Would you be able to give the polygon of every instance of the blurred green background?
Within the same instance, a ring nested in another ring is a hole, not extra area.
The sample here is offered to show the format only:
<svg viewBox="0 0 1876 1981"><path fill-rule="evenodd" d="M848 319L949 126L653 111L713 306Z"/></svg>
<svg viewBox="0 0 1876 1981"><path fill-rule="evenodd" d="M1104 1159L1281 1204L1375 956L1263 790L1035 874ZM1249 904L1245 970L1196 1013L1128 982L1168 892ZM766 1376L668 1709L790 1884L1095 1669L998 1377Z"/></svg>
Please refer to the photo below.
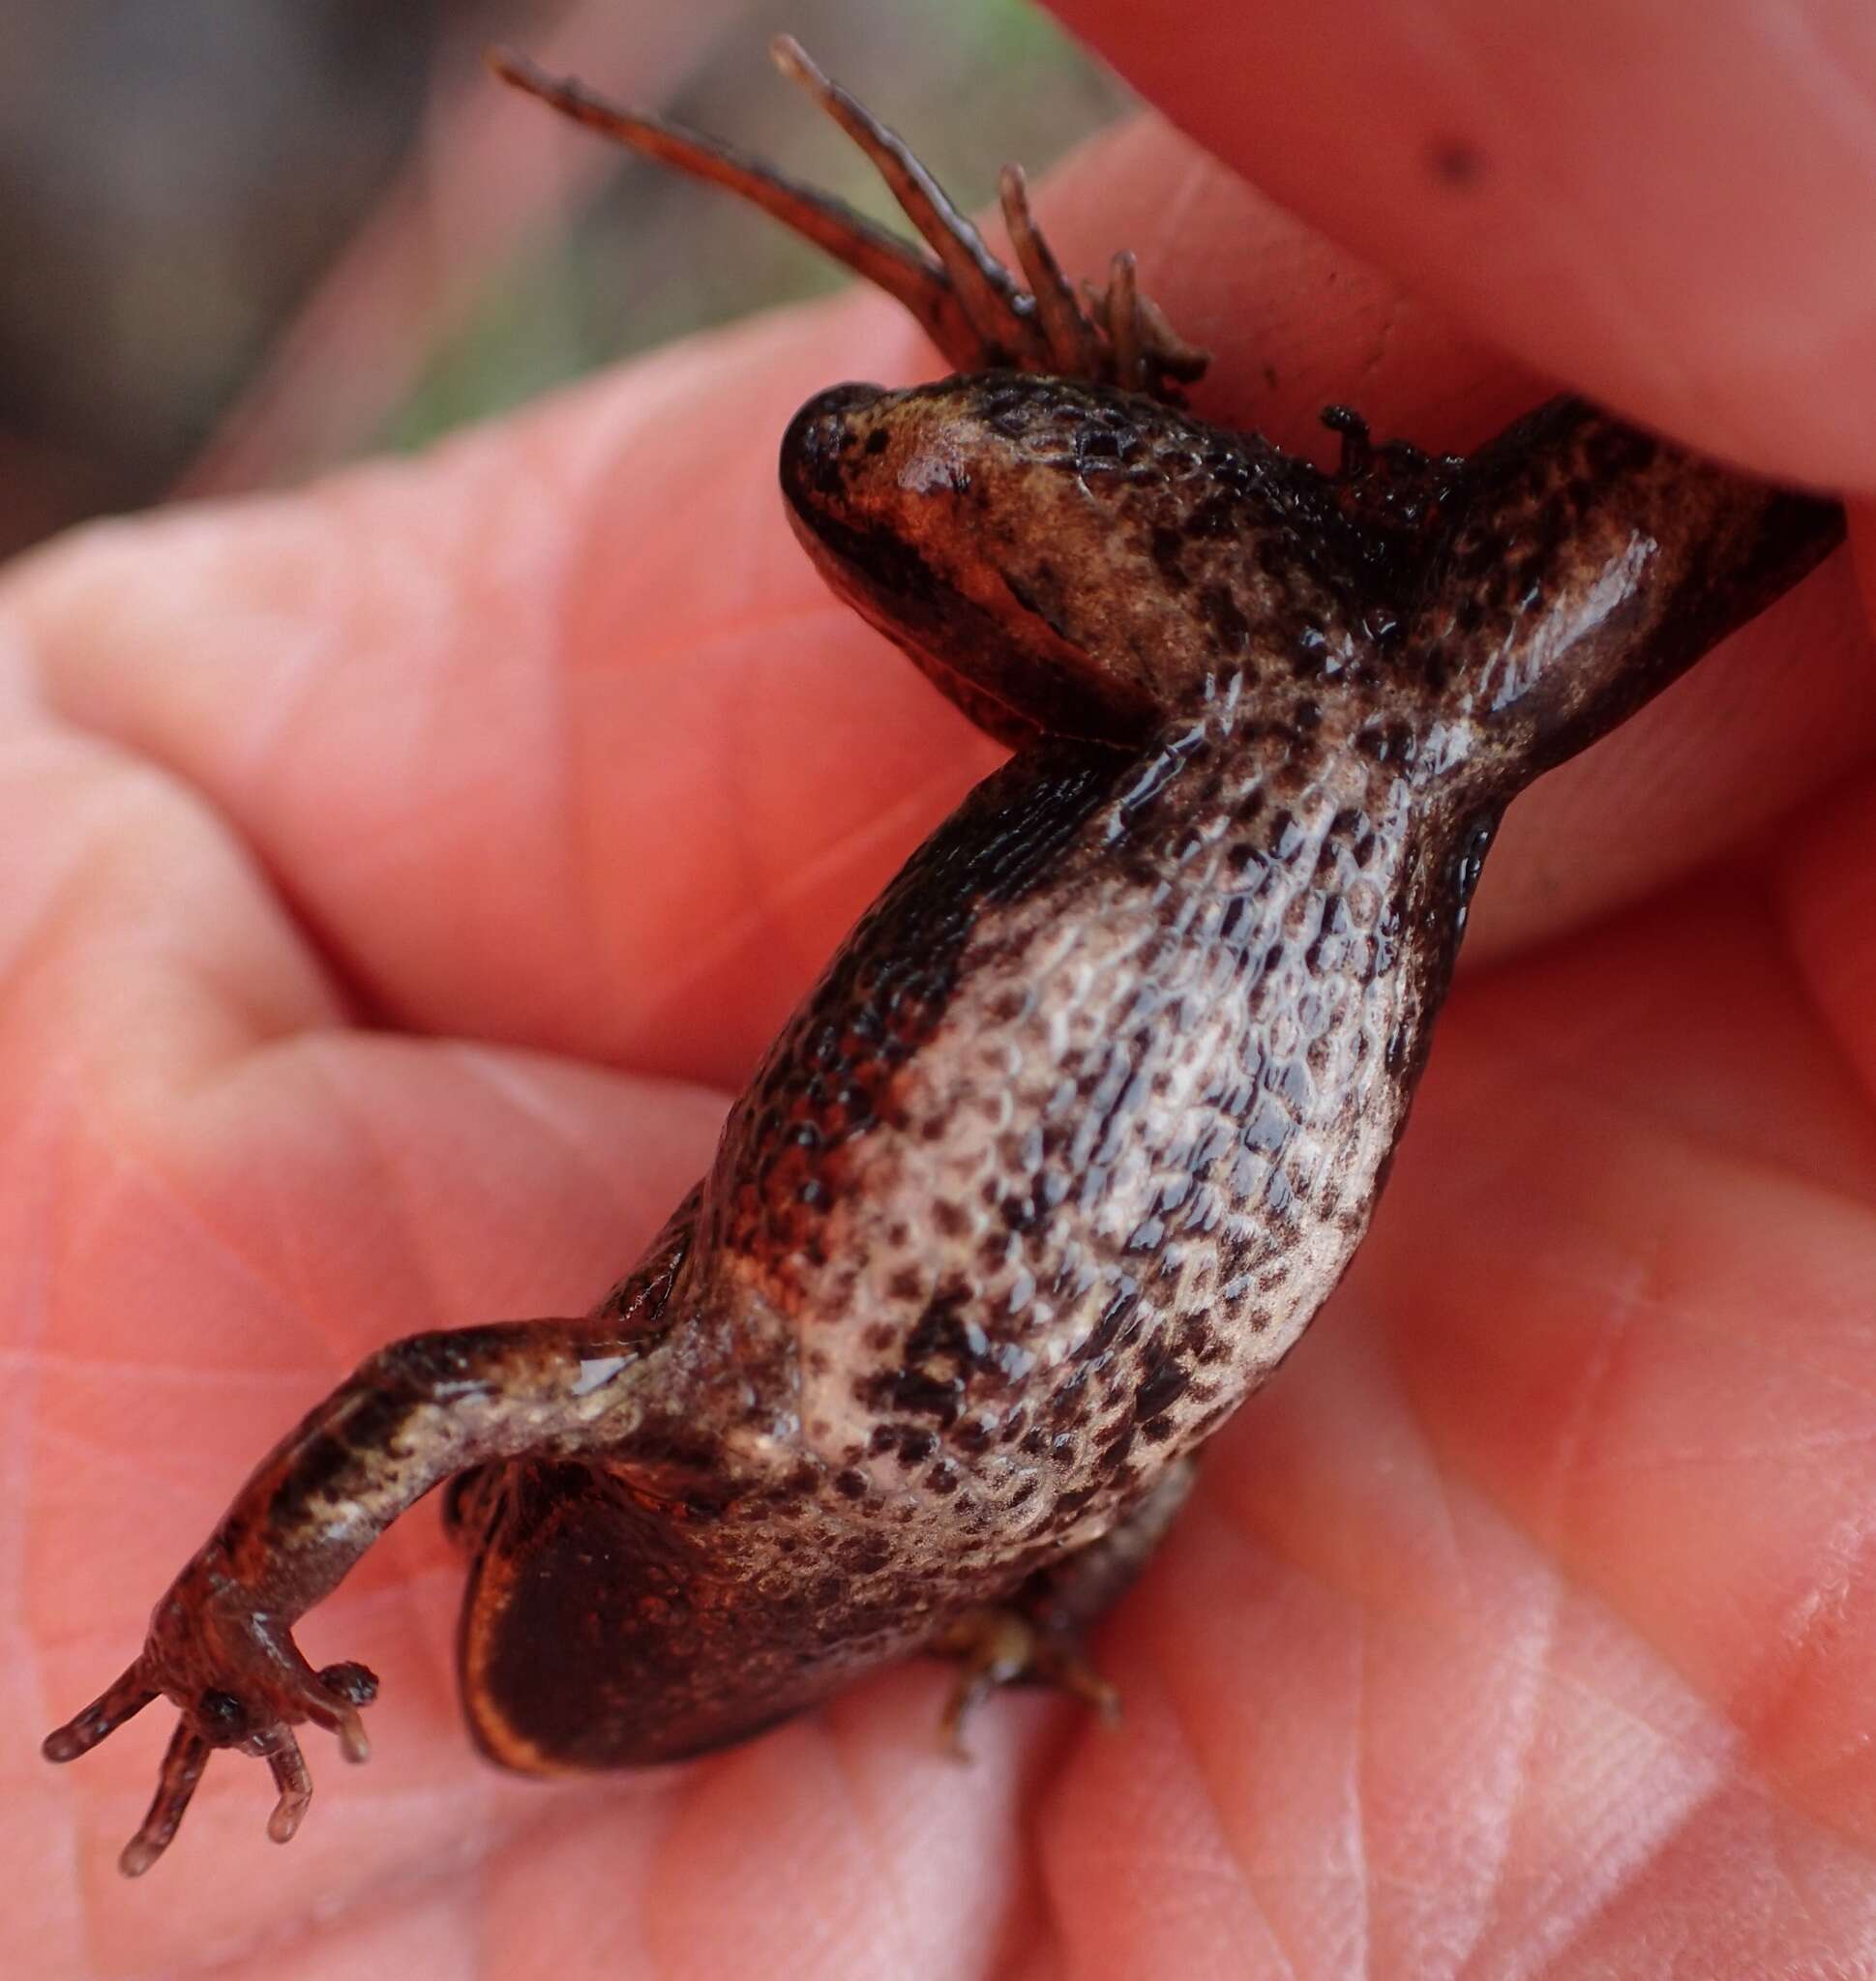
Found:
<svg viewBox="0 0 1876 1981"><path fill-rule="evenodd" d="M1125 93L1022 0L5 0L0 49L0 555L74 521L167 498L282 485L380 447L405 447L685 330L835 286L839 272L733 201L617 152L499 88L480 68L483 45L502 40L612 96L722 135L883 216L890 208L843 136L768 66L766 42L784 28L907 137L965 207L986 203L1005 158L1037 169L1120 110Z"/></svg>

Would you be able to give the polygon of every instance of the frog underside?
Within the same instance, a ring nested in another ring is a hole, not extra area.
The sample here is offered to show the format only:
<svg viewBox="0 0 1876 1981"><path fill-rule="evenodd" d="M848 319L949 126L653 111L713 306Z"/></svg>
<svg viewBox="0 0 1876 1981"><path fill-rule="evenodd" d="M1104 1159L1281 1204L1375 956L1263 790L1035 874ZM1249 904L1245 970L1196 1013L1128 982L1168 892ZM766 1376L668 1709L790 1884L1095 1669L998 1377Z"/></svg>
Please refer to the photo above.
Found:
<svg viewBox="0 0 1876 1981"><path fill-rule="evenodd" d="M472 1566L459 1646L473 1734L492 1759L534 1773L668 1759L738 1739L912 1649L961 1660L951 1720L994 1682L1039 1677L1111 1703L1074 1640L1146 1558L1188 1486L1191 1453L1287 1354L1359 1243L1420 1072L1481 862L1504 806L1534 778L1606 732L1811 567L1842 533L1838 507L1758 487L1571 399L1552 401L1464 461L1375 447L1350 414L1335 473L1182 414L1178 391L1205 369L1115 259L1106 290L1071 290L1033 223L1018 173L1001 182L1021 286L894 137L787 44L781 58L876 160L932 252L724 149L505 61L502 72L579 119L752 198L905 303L962 375L899 393L847 385L809 401L784 437L781 476L791 525L829 581L1015 755L939 827L851 933L733 1107L708 1179L592 1315L410 1335L372 1356L273 1448L155 1608L142 1654L44 1744L48 1759L74 1760L160 1695L180 1714L149 1811L119 1863L137 1876L165 1849L216 1748L263 1759L279 1791L268 1833L288 1840L312 1795L294 1727L311 1721L361 1760L375 1679L359 1665L308 1666L290 1633L396 1518L444 1480Z"/></svg>

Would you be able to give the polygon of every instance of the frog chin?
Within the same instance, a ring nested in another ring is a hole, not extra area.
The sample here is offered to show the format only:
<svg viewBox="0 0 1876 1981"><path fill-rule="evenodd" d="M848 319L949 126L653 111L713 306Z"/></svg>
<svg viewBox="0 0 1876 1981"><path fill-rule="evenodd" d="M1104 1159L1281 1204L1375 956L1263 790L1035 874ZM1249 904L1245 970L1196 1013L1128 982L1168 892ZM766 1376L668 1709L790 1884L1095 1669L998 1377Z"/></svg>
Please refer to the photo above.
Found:
<svg viewBox="0 0 1876 1981"><path fill-rule="evenodd" d="M993 578L965 589L953 575L934 567L915 547L882 525L857 526L789 502L789 515L795 533L831 590L907 654L927 677L980 729L1015 750L1045 734L1131 748L1154 728L1154 710L1120 695L1087 656L1026 606L1017 593ZM1002 592L1000 603L989 606L973 595L982 589Z"/></svg>

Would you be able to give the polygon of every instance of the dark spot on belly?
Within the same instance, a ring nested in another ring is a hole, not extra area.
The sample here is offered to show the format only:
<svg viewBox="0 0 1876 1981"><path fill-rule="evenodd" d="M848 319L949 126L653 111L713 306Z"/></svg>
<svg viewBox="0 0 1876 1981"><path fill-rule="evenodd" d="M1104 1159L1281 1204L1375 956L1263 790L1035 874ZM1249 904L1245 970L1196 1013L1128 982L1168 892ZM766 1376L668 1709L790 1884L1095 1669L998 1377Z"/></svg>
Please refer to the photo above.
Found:
<svg viewBox="0 0 1876 1981"><path fill-rule="evenodd" d="M1228 653L1242 653L1249 644L1250 623L1228 589L1222 586L1207 586L1200 593L1199 604L1206 620L1222 649Z"/></svg>
<svg viewBox="0 0 1876 1981"><path fill-rule="evenodd" d="M877 1534L866 1534L846 1542L839 1552L842 1565L857 1574L875 1573L887 1566L891 1559L892 1549L883 1536Z"/></svg>
<svg viewBox="0 0 1876 1981"><path fill-rule="evenodd" d="M1135 1408L1143 1423L1163 1415L1185 1390L1190 1379L1190 1372L1166 1343L1155 1341L1146 1345L1141 1356L1142 1378L1136 1394Z"/></svg>
<svg viewBox="0 0 1876 1981"><path fill-rule="evenodd" d="M1051 1524L1057 1527L1070 1525L1093 1499L1097 1489L1091 1486L1072 1490L1062 1494L1057 1501L1053 1510Z"/></svg>
<svg viewBox="0 0 1876 1981"><path fill-rule="evenodd" d="M1190 582L1183 566L1185 539L1180 531L1165 524L1155 524L1150 534L1150 554L1164 581L1175 590L1185 590Z"/></svg>

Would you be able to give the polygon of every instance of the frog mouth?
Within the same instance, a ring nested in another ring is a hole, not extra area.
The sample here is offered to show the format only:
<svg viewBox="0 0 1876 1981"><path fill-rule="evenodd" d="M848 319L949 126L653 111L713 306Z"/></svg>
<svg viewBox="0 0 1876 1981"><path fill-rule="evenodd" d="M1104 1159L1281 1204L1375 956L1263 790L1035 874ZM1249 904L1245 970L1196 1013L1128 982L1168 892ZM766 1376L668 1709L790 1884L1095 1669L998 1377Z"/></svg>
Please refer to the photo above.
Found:
<svg viewBox="0 0 1876 1981"><path fill-rule="evenodd" d="M939 642L948 653L967 645L983 656L985 673L996 679L998 652L1008 645L1007 632L986 611L944 579L913 547L884 526L857 527L801 506L790 493L787 509L793 531L831 590L908 655L932 683L979 728L1015 751L1034 742L1051 727L994 691L977 672L957 665L938 650Z"/></svg>
<svg viewBox="0 0 1876 1981"><path fill-rule="evenodd" d="M849 383L815 396L796 413L784 437L778 472L792 529L830 588L903 650L978 727L1014 749L1047 734L1118 746L1136 745L1153 726L1155 711L1146 699L1097 665L1039 599L985 548L985 527L968 467L946 442L944 385L899 394ZM912 401L924 417L908 428L899 409Z"/></svg>

